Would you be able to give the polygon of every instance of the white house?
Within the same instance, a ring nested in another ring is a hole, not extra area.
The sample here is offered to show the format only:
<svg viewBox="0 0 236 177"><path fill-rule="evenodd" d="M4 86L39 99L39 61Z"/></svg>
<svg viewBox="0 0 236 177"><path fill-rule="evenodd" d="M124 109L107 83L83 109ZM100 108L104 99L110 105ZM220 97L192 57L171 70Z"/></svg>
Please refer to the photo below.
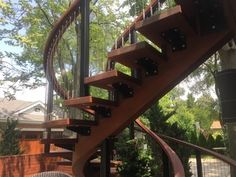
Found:
<svg viewBox="0 0 236 177"><path fill-rule="evenodd" d="M18 121L18 123L17 127L21 132L21 138L26 139L37 139L42 137L45 130L45 129L41 128L41 124L45 121L46 111L46 109L45 104L40 101L32 102L25 101L19 100L9 100L2 98L0 100L0 124L2 123L6 123L7 119L8 118L13 119ZM57 130L52 130L55 131L60 132L63 130L59 130L55 129Z"/></svg>

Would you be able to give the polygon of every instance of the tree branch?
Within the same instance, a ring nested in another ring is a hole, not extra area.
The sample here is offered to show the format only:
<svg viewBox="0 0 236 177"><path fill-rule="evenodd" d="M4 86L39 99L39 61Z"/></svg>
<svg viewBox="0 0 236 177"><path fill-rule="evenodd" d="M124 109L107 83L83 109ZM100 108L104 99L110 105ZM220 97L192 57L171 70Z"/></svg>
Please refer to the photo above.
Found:
<svg viewBox="0 0 236 177"><path fill-rule="evenodd" d="M53 27L53 24L50 20L47 14L42 7L38 1L36 1L37 4L40 10L41 10L47 21L50 26Z"/></svg>

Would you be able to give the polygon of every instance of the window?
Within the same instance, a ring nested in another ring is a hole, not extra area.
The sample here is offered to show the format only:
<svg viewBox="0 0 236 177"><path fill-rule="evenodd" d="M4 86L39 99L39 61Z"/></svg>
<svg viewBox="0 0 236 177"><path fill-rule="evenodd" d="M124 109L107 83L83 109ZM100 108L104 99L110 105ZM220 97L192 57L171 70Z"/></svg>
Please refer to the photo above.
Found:
<svg viewBox="0 0 236 177"><path fill-rule="evenodd" d="M41 109L37 107L36 109L35 107L35 112L40 112L41 110Z"/></svg>

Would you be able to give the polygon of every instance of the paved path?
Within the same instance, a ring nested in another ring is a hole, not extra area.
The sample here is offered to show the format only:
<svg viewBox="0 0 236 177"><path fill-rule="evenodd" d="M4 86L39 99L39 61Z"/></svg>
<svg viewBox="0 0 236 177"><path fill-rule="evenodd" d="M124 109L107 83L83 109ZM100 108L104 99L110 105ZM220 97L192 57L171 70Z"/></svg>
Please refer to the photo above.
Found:
<svg viewBox="0 0 236 177"><path fill-rule="evenodd" d="M225 163L219 160L215 159L211 159L205 158L206 159L202 159L202 161L203 177L230 177L230 166ZM196 162L197 161L193 158L190 159L191 169L192 173L193 173L192 177L197 177Z"/></svg>

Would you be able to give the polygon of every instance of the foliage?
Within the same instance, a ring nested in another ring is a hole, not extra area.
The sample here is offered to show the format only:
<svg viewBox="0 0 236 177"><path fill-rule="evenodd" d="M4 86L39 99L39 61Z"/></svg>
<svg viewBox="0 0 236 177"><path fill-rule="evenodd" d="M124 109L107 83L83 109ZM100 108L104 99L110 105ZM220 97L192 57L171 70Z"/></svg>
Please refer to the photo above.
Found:
<svg viewBox="0 0 236 177"><path fill-rule="evenodd" d="M18 121L12 120L8 118L7 121L6 125L2 130L2 141L0 143L0 156L13 155L17 155L21 153L21 151L19 145L19 130L16 130L17 122Z"/></svg>
<svg viewBox="0 0 236 177"><path fill-rule="evenodd" d="M193 94L198 94L203 93L208 94L212 91L216 91L215 88L215 75L220 69L219 54L217 53L216 53L210 57L210 58L194 71L189 75L185 81L189 83L188 86ZM213 90L211 89L214 88Z"/></svg>
<svg viewBox="0 0 236 177"><path fill-rule="evenodd" d="M141 140L136 139L127 141L124 141L124 139L120 138L117 147L118 153L122 162L122 164L118 166L118 171L121 177L131 177L129 176L136 177L150 177L152 176L152 172L150 166L151 161L151 157L149 156L147 151L143 150L142 144Z"/></svg>
<svg viewBox="0 0 236 177"><path fill-rule="evenodd" d="M200 128L205 131L210 131L210 127L214 119L216 121L219 116L219 107L217 101L212 98L210 94L204 94L200 97L197 99L194 98L193 94L189 94L186 101L184 100L179 100L175 102L176 114L171 117L168 121L171 123L173 123L177 122L179 126L187 130L187 134L190 135L192 130L196 130L196 123L200 123Z"/></svg>
<svg viewBox="0 0 236 177"><path fill-rule="evenodd" d="M22 0L16 1L5 0L0 7L0 36L1 42L10 47L2 49L0 56L2 60L1 66L2 76L1 84L5 84L4 92L10 99L14 97L15 92L26 87L34 88L45 84L42 78L44 77L43 62L43 52L45 43L48 35L54 24L70 5L72 1L61 0L51 1L53 0L31 1ZM90 76L105 69L106 65L106 57L107 53L111 48L118 36L123 30L126 25L130 22L129 16L125 10L119 11L121 5L119 0L114 1L110 0L103 0L99 1L91 1L90 26ZM79 83L76 82L79 76L78 69L79 71L80 51L80 35L81 22L79 16L65 33L58 45L58 49L54 61L54 66L56 75L63 86L69 90L73 91L78 94Z"/></svg>
<svg viewBox="0 0 236 177"><path fill-rule="evenodd" d="M144 117L149 120L151 130L158 134L162 134L167 135L173 137L179 137L177 138L183 140L187 141L189 139L186 135L186 130L180 127L179 127L177 123L171 124L166 121L176 112L173 110L168 112L164 111L160 103L157 102L157 103L152 106L149 110L145 112ZM191 176L189 162L189 158L191 154L192 153L185 148L179 146L173 143L169 142L169 144L174 150L178 155L180 157L185 169L186 176ZM162 164L161 158L162 154L159 152L162 152L160 148L149 138L149 144L151 148L152 152L152 155L154 159L152 166L154 169L158 167L158 165ZM158 170L157 172L156 170L154 176L162 176L162 170Z"/></svg>
<svg viewBox="0 0 236 177"><path fill-rule="evenodd" d="M204 147L210 149L216 148L219 147L225 147L225 144L224 139L222 135L218 135L215 137L214 138L213 134L204 134L204 132L198 132L200 133L192 132L191 138L190 139L190 143L195 144L199 146Z"/></svg>
<svg viewBox="0 0 236 177"><path fill-rule="evenodd" d="M52 3L55 1L48 1L48 3L42 3L22 0L16 1L11 1L7 0L3 2L7 4L7 8L1 9L0 13L0 17L5 20L0 22L1 24L0 34L1 38L1 42L8 46L2 51L2 57L3 63L1 63L1 69L3 73L3 78L2 82L6 85L5 91L5 95L13 95L18 90L26 87L35 88L43 84L42 77L44 76L43 67L42 57L44 46L46 40L47 34L51 28L52 18L46 19L44 15L51 14L47 12L44 13L43 8L47 9L54 8L55 17L58 12L55 8L55 4L61 4L63 1Z"/></svg>
<svg viewBox="0 0 236 177"><path fill-rule="evenodd" d="M122 7L129 6L130 8L129 7L129 12L131 16L138 16L143 10L144 8L145 10L148 1L146 0L125 0L123 4L122 3Z"/></svg>

